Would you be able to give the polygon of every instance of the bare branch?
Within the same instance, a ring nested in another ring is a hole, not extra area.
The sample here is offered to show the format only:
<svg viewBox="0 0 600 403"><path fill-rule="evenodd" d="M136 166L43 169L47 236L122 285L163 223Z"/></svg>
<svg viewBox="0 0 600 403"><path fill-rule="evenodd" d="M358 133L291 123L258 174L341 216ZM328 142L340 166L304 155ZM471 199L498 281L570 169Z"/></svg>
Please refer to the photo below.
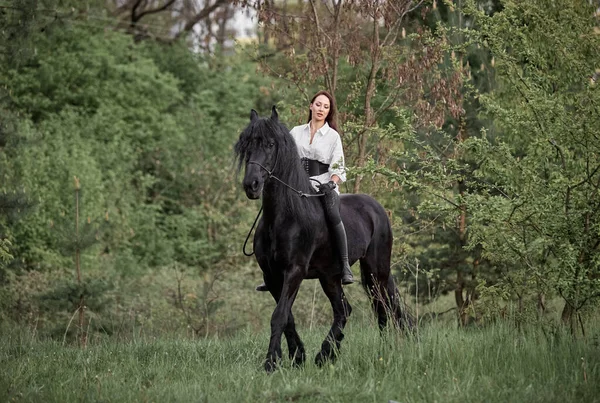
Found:
<svg viewBox="0 0 600 403"><path fill-rule="evenodd" d="M600 170L600 165L596 167L593 172L592 172L585 178L583 180L572 186L570 187L573 189L574 189L586 183L590 183L594 188L597 188L597 185L592 182L592 179L595 174Z"/></svg>
<svg viewBox="0 0 600 403"><path fill-rule="evenodd" d="M324 46L323 46L320 34L322 30L321 28L319 19L314 0L310 0L312 12L315 20L316 30L319 34L317 36L317 42L319 50L320 55L326 72L325 75L326 85L329 90L331 90L331 80L329 74L327 73L328 69L328 65L324 50Z"/></svg>
<svg viewBox="0 0 600 403"><path fill-rule="evenodd" d="M131 11L131 25L134 26L137 21L135 17L137 8L140 6L143 0L137 0L133 5Z"/></svg>
<svg viewBox="0 0 600 403"><path fill-rule="evenodd" d="M554 146L557 150L560 156L561 160L561 164L564 170L566 170L566 164L565 160L564 155L560 147L554 139L548 139L549 143ZM541 125L540 128L541 130Z"/></svg>
<svg viewBox="0 0 600 403"><path fill-rule="evenodd" d="M182 30L178 32L175 36L175 40L179 39L183 35L189 33L194 27L198 23L209 16L213 11L222 6L231 2L231 0L216 0L214 4L207 5L199 12L187 20Z"/></svg>
<svg viewBox="0 0 600 403"><path fill-rule="evenodd" d="M139 21L142 18L147 15L161 12L167 10L170 6L174 4L176 0L168 0L166 3L159 7L142 11L139 15L135 15L135 7L132 11L132 22L135 23ZM136 5L137 8L137 5L139 2Z"/></svg>
<svg viewBox="0 0 600 403"><path fill-rule="evenodd" d="M118 17L125 13L129 12L129 11L131 7L131 3L129 2L124 2L114 9L111 14L116 17ZM133 0L137 2L139 0Z"/></svg>
<svg viewBox="0 0 600 403"><path fill-rule="evenodd" d="M419 7L423 2L423 0L420 0L413 8L409 9L408 7L403 11L399 11L395 6L396 12L397 10L398 15L394 24L390 29L386 35L382 43L382 46L388 46L396 42L399 30L405 16L412 11ZM411 4L408 2L407 6Z"/></svg>

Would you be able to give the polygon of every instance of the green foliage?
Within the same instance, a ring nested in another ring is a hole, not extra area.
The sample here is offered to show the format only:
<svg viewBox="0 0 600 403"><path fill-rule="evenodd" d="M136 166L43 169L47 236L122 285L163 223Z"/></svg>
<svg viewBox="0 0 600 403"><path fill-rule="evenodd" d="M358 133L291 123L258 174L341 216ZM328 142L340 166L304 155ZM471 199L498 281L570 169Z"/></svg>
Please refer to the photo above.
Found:
<svg viewBox="0 0 600 403"><path fill-rule="evenodd" d="M489 17L470 6L479 28L474 34L481 44L489 49L495 59L497 88L492 94L480 96L484 113L494 122L494 129L504 134L494 140L484 137L467 141L464 146L477 167L475 175L486 183L481 193L469 195L467 203L472 214L471 245L482 245L485 258L511 267L503 282L519 295L519 288L511 279L516 277L529 283L524 291L544 293L552 289L564 298L567 311L576 312L600 295L600 267L598 263L599 226L600 218L598 185L600 164L597 134L600 128L596 115L600 97L597 87L591 78L600 62L598 52L599 38L594 33L594 9L586 1L530 2L525 3L505 1L503 11Z"/></svg>
<svg viewBox="0 0 600 403"><path fill-rule="evenodd" d="M459 119L448 119L441 131L419 131L415 120L398 113L391 126L389 161L384 167L373 160L363 172L381 174L386 182L372 188L378 191L383 187L382 200L395 211L397 239L402 242L398 260L409 288L424 302L453 290L460 310L468 307L473 316L494 316L510 300L519 301L518 316L536 312L535 304L542 296L560 295L564 300L567 320L600 295L600 279L598 261L599 229L598 189L599 177L597 104L598 34L594 8L587 2L553 2L550 7L544 1L487 3L476 1L464 1L464 11L449 2L441 6L437 17L450 26L449 39L454 46L453 60L463 61L469 81L463 90L465 111ZM386 189L403 191L395 200L385 197ZM417 130L403 130L406 120ZM479 300L479 308L471 305Z"/></svg>
<svg viewBox="0 0 600 403"><path fill-rule="evenodd" d="M59 283L56 287L38 295L40 307L46 312L52 314L59 312L74 312L77 310L81 295L85 298L86 310L90 310L93 314L101 314L109 308L108 302L108 291L112 289L111 284L104 279L98 278L84 281L81 285L74 280L69 280Z"/></svg>
<svg viewBox="0 0 600 403"><path fill-rule="evenodd" d="M194 193L214 184L200 177L204 163L225 164L226 144L230 145L243 119L226 119L233 113L221 106L218 115L207 108L206 104L220 105L214 101L223 93L236 94L232 80L218 80L230 86L219 89L209 89L187 102L178 88L178 82L171 74L161 72L152 61L136 51L128 37L113 33L91 34L87 31L72 29L47 38L45 48L40 44L35 66L7 72L11 83L14 107L30 116L33 122L20 129L36 147L31 147L12 163L13 174L35 197L44 197L44 208L37 211L32 221L36 221L38 236L23 243L31 248L33 241L41 248L54 247L51 225L46 225L60 216L72 216L70 178L76 175L81 179L84 194L82 211L89 217L107 216L118 224L115 230L120 238L149 246L148 251L156 251L151 240L145 239L150 228L136 228L131 225L158 226L159 230L176 229L174 218L163 217L163 213L194 215L184 211L197 205L200 200ZM118 232L133 230L133 239ZM22 255L37 261L23 251ZM219 78L211 73L213 81ZM156 262L156 256L147 259ZM197 75L202 77L198 66Z"/></svg>
<svg viewBox="0 0 600 403"><path fill-rule="evenodd" d="M240 197L232 168L231 147L248 119L250 108L272 101L256 90L265 81L254 73L254 65L238 57L205 59L180 44L165 46L151 42L136 44L131 37L109 30L99 30L87 23L69 24L61 20L50 30L28 32L36 50L26 56L24 63L1 63L0 74L7 93L2 105L5 118L0 138L0 192L11 194L17 190L36 203L36 208L18 221L0 215L2 238L12 242L11 254L16 257L9 267L2 266L10 280L1 299L2 309L14 320L27 321L36 317L61 323L72 314L70 301L77 292L92 302L104 294L102 315L95 319L100 328L109 329L115 319L106 316L114 308L126 315L127 304L139 306L157 299L165 316L177 315L177 311L162 305L169 300L154 288L155 296L145 292L136 300L123 297L128 293L138 295L137 283L154 271L177 264L192 268L196 275L235 268L236 255L231 252L240 243L254 207ZM80 179L80 235L75 237L73 177ZM73 253L76 249L82 251L82 286L74 286ZM101 272L111 279L106 287L100 287L91 279L104 277ZM58 273L68 274L61 280L51 280ZM161 278L163 287L176 280ZM7 257L6 244L3 240L2 256ZM49 301L54 301L49 309L40 309Z"/></svg>
<svg viewBox="0 0 600 403"><path fill-rule="evenodd" d="M4 266L14 258L10 253L10 249L9 249L11 245L10 241L7 239L0 239L0 268L4 267Z"/></svg>

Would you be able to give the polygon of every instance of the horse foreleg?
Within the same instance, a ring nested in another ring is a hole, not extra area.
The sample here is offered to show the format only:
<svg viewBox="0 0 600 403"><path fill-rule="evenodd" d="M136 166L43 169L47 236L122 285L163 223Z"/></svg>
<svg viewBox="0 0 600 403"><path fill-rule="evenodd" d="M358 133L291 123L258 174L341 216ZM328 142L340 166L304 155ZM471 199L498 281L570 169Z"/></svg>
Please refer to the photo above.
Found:
<svg viewBox="0 0 600 403"><path fill-rule="evenodd" d="M283 285L278 296L273 295L277 301L277 305L271 317L271 332L270 341L265 364L265 371L272 372L276 367L278 361L282 358L281 345L281 337L284 330L290 329L290 335L292 335L291 329L295 329L295 327L290 325L290 317L293 325L293 317L291 313L291 309L303 277L303 272L300 266L294 265L288 270L284 272L283 281Z"/></svg>
<svg viewBox="0 0 600 403"><path fill-rule="evenodd" d="M294 365L299 366L303 364L305 360L305 350L304 346L296 329L293 314L294 313L290 312L287 325L284 330L284 334L287 341L289 354L289 358L293 361Z"/></svg>
<svg viewBox="0 0 600 403"><path fill-rule="evenodd" d="M298 366L304 363L305 359L305 348L296 329L294 317L291 309L288 317L288 321L283 332L287 341L289 353L289 358L293 361L294 365ZM272 286L270 289L274 299L278 303L281 297L281 283L278 287Z"/></svg>
<svg viewBox="0 0 600 403"><path fill-rule="evenodd" d="M339 279L336 281L330 278L326 279L320 279L320 283L332 306L333 312L333 321L332 326L327 336L323 342L320 351L315 358L315 363L319 366L323 365L326 361L334 361L337 357L342 341L344 337L343 330L345 326L352 309L346 299Z"/></svg>
<svg viewBox="0 0 600 403"><path fill-rule="evenodd" d="M288 322L283 332L286 338L289 352L289 357L296 366L300 366L304 363L306 358L304 345L300 338L299 334L297 332L294 319L293 314L290 309L290 313L288 318ZM274 296L277 303L279 300L279 294L276 295L278 296Z"/></svg>

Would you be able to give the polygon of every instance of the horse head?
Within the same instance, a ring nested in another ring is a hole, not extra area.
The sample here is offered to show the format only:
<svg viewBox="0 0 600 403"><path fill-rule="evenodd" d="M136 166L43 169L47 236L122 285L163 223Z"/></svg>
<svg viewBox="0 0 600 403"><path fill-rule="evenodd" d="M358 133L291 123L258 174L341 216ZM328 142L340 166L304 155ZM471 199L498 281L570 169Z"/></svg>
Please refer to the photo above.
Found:
<svg viewBox="0 0 600 403"><path fill-rule="evenodd" d="M235 146L235 150L238 160L238 170L245 164L245 174L242 184L248 198L253 199L258 199L262 193L265 183L273 172L277 164L278 146L278 134L277 130L278 120L278 115L275 106L272 107L272 113L270 118L260 118L254 109L251 110L250 119L250 123L241 134L238 141Z"/></svg>

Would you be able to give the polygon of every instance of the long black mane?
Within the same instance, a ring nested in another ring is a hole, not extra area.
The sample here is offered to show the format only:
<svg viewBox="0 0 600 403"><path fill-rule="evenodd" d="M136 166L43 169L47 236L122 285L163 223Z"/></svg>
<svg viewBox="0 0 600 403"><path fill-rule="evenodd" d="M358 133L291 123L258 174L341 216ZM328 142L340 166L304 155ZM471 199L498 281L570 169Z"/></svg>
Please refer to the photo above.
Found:
<svg viewBox="0 0 600 403"><path fill-rule="evenodd" d="M276 161L271 173L298 191L309 194L315 193L310 180L302 166L295 141L286 126L276 118L258 118L249 124L242 132L234 149L237 159L237 168L238 174L243 165L247 164L253 153L260 149L265 149L270 142L274 143L276 148ZM278 206L284 209L284 211L298 217L310 217L316 214L315 204L308 199L302 197L285 186L271 179L265 187L265 195L278 201Z"/></svg>

